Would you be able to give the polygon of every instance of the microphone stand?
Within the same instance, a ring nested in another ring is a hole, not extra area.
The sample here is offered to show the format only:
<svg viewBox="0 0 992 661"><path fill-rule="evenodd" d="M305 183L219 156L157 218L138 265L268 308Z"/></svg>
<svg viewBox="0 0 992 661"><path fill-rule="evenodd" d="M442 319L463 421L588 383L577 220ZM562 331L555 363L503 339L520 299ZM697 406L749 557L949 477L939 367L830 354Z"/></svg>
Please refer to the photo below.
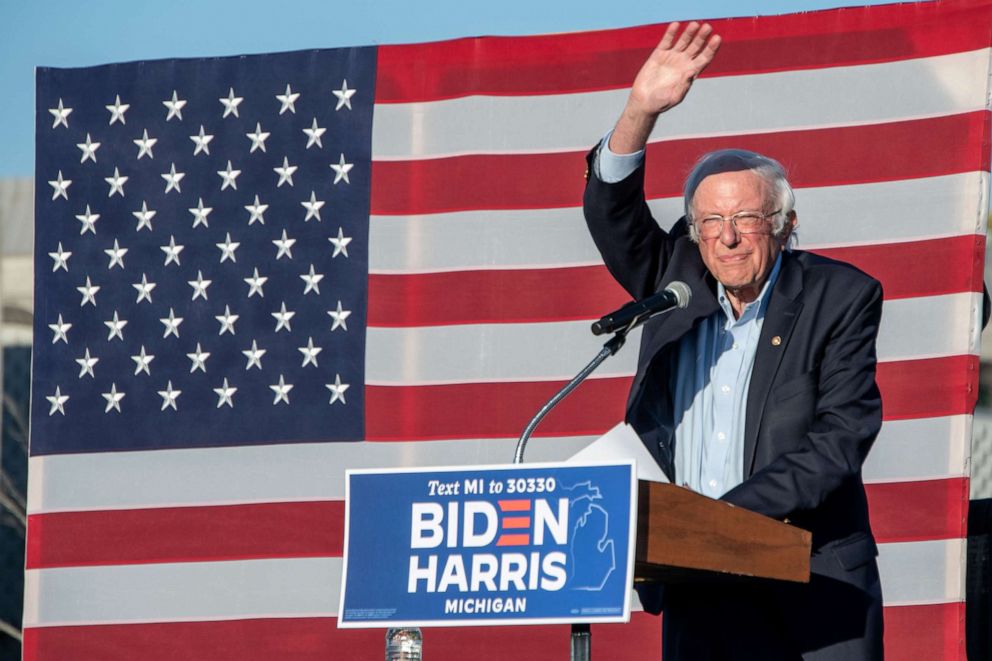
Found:
<svg viewBox="0 0 992 661"><path fill-rule="evenodd" d="M561 401L581 384L598 366L622 347L629 332L642 321L642 317L635 317L629 325L619 331L605 343L599 352L577 375L562 388L542 407L525 428L518 441L513 464L522 464L526 445L533 432L547 414ZM571 627L571 661L591 661L591 636L590 625L573 623Z"/></svg>

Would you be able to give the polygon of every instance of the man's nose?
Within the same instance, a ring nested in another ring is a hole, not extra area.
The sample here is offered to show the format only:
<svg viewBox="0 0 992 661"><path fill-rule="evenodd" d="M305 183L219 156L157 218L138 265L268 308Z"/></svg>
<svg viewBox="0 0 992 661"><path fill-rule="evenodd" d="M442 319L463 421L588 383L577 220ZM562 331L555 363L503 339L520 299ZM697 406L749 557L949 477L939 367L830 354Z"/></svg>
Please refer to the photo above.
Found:
<svg viewBox="0 0 992 661"><path fill-rule="evenodd" d="M740 235L733 220L728 219L722 223L721 232L719 238L721 242L728 247L732 247L738 244L740 240Z"/></svg>

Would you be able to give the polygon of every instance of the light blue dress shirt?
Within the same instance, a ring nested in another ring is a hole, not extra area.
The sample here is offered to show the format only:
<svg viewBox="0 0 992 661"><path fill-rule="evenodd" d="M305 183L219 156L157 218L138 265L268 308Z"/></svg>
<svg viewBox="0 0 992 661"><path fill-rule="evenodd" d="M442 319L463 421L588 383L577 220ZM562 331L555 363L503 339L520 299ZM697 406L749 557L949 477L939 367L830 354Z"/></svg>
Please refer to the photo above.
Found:
<svg viewBox="0 0 992 661"><path fill-rule="evenodd" d="M718 283L717 296L721 309L702 321L679 341L676 369L671 376L675 421L675 478L677 483L716 499L743 481L744 430L748 389L758 343L771 292L782 265L779 255L757 299L745 307L739 319L735 318L724 287ZM630 175L644 160L644 150L629 154L614 154L608 144L612 131L604 137L594 166L600 179L607 183L616 183Z"/></svg>

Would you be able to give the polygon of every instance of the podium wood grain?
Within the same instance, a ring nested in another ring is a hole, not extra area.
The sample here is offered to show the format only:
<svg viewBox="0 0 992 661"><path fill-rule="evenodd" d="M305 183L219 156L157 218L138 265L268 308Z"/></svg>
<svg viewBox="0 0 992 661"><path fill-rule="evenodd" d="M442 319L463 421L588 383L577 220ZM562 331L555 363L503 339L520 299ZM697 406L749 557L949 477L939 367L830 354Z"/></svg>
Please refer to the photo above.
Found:
<svg viewBox="0 0 992 661"><path fill-rule="evenodd" d="M712 499L679 486L641 480L639 484L637 532L635 555L635 579L671 582L690 580L732 580L746 577L808 582L811 533L722 501Z"/></svg>

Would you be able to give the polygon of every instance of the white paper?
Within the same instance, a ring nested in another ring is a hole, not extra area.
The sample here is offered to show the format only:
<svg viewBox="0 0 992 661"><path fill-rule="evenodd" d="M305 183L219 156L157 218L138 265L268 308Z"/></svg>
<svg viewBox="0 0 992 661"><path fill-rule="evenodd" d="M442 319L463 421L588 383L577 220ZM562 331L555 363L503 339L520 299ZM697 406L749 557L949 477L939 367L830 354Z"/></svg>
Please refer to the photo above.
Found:
<svg viewBox="0 0 992 661"><path fill-rule="evenodd" d="M576 462L591 463L601 462L606 463L618 460L633 459L636 463L637 475L638 479L665 483L669 482L668 478L657 464L654 458L648 451L634 429L622 421L585 448L568 459L566 463Z"/></svg>

